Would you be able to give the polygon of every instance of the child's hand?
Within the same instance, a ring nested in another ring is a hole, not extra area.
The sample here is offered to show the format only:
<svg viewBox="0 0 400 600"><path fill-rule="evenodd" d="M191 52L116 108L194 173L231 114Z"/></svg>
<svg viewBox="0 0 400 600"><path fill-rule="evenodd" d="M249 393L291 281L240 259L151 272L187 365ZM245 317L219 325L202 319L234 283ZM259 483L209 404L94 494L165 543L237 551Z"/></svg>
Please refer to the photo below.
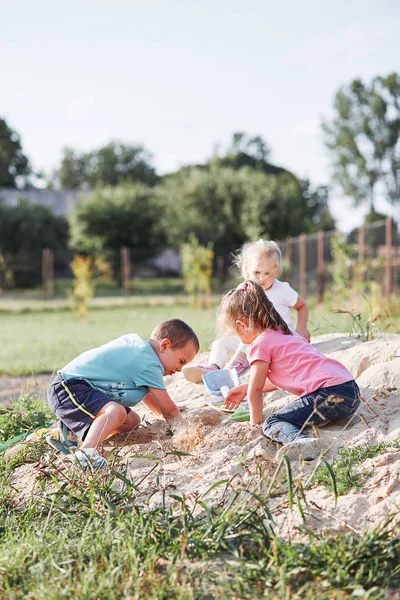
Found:
<svg viewBox="0 0 400 600"><path fill-rule="evenodd" d="M247 391L247 384L242 384L230 390L225 399L224 402L225 407L229 410L235 410L240 404L243 400L246 395Z"/></svg>
<svg viewBox="0 0 400 600"><path fill-rule="evenodd" d="M303 337L309 342L310 342L310 334L307 328L305 327L298 327L296 330L297 333Z"/></svg>

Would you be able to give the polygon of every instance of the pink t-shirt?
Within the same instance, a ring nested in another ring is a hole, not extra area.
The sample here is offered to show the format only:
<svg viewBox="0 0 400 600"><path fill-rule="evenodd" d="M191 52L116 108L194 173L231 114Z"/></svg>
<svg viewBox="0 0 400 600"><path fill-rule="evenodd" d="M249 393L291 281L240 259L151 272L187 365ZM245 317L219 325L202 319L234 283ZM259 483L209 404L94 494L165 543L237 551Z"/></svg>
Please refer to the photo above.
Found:
<svg viewBox="0 0 400 600"><path fill-rule="evenodd" d="M250 365L257 360L261 360L270 364L268 375L269 380L278 388L300 396L314 392L320 388L338 385L354 379L353 375L339 362L320 353L299 334L286 335L280 330L268 329L257 337L249 347L247 357Z"/></svg>

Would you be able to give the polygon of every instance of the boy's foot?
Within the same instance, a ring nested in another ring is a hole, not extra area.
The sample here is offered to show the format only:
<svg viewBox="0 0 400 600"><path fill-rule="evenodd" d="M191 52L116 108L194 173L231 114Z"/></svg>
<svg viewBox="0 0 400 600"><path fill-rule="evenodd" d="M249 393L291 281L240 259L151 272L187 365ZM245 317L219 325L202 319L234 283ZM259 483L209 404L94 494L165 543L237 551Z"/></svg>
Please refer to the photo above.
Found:
<svg viewBox="0 0 400 600"><path fill-rule="evenodd" d="M202 383L202 376L212 371L217 370L217 367L209 366L198 365L196 366L189 366L182 369L182 373L187 380L193 383Z"/></svg>
<svg viewBox="0 0 400 600"><path fill-rule="evenodd" d="M78 443L78 439L76 435L69 429L67 427L63 422L59 421L58 424L58 431L59 439L65 446L70 447L77 447Z"/></svg>
<svg viewBox="0 0 400 600"><path fill-rule="evenodd" d="M45 439L48 444L53 448L58 451L62 452L64 454L70 454L70 449L58 439L58 432L56 431L45 436Z"/></svg>
<svg viewBox="0 0 400 600"><path fill-rule="evenodd" d="M78 446L78 438L65 426L66 425L59 420L57 431L53 431L45 436L45 438L48 444L58 451L60 451L65 454L70 454L70 448Z"/></svg>
<svg viewBox="0 0 400 600"><path fill-rule="evenodd" d="M320 439L318 438L301 437L281 447L276 454L276 458L278 463L284 455L285 455L294 460L301 457L306 461L313 460L318 457L323 449L323 446Z"/></svg>
<svg viewBox="0 0 400 600"><path fill-rule="evenodd" d="M81 467L85 470L89 468L89 469L94 470L101 470L106 467L108 463L105 458L100 455L98 451L94 448L86 448L75 451L74 460Z"/></svg>

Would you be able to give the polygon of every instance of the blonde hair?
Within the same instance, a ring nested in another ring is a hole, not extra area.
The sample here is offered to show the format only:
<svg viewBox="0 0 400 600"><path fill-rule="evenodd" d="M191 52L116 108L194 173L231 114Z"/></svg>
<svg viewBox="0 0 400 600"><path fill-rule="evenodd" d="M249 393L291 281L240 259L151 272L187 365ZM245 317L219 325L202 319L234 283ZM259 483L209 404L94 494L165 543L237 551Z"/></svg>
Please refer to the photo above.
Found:
<svg viewBox="0 0 400 600"><path fill-rule="evenodd" d="M275 260L277 271L276 277L278 277L281 271L282 265L282 255L279 247L276 242L259 239L258 241L245 244L242 248L240 252L236 257L234 262L241 272L244 279L248 279L250 275L249 270L249 264L254 257L262 257L269 260Z"/></svg>
<svg viewBox="0 0 400 600"><path fill-rule="evenodd" d="M235 328L236 320L246 320L250 329L257 329L264 330L269 329L280 330L287 335L293 335L287 324L276 310L271 302L267 297L262 287L257 281L251 280L247 280L237 288L228 292L223 298L220 305L219 310L218 322L221 333L235 332Z"/></svg>
<svg viewBox="0 0 400 600"><path fill-rule="evenodd" d="M187 342L192 341L198 352L200 346L198 338L192 328L180 319L173 319L164 321L157 326L153 331L150 339L157 340L169 339L171 343L172 348L179 349L185 346Z"/></svg>

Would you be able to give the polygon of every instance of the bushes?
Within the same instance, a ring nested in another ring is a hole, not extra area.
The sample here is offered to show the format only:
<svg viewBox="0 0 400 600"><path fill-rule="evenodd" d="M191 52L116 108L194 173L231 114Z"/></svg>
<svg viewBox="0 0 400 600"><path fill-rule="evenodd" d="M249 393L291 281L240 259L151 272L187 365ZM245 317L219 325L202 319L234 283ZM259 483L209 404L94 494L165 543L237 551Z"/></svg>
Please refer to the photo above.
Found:
<svg viewBox="0 0 400 600"><path fill-rule="evenodd" d="M56 259L66 254L69 234L67 221L61 217L55 216L49 208L29 203L21 199L17 207L6 207L0 203L0 288L21 287L33 287L41 282L41 266L42 248L47 247L54 251Z"/></svg>

